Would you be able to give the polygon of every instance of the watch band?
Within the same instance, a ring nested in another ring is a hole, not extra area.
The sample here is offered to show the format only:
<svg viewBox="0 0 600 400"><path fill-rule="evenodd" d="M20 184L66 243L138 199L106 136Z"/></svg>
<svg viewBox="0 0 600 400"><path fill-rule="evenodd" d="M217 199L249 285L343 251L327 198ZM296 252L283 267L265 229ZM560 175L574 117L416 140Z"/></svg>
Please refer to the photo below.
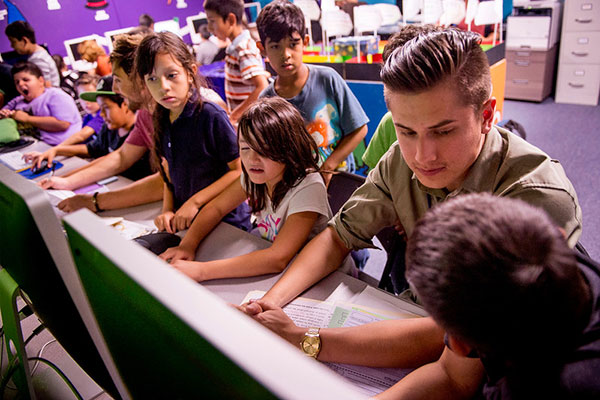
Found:
<svg viewBox="0 0 600 400"><path fill-rule="evenodd" d="M92 197L92 201L94 205L95 209L95 212L100 212L105 211L99 207L97 197L99 193L100 192L95 192Z"/></svg>

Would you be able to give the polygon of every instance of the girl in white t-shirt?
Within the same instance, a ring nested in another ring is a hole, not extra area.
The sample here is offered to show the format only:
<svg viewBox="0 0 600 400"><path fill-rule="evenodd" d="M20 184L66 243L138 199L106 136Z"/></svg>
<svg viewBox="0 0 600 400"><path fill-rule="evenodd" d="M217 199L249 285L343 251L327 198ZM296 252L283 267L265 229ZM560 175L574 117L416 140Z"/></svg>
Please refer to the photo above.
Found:
<svg viewBox="0 0 600 400"><path fill-rule="evenodd" d="M281 272L307 241L324 229L331 215L324 181L319 173L317 146L307 131L300 113L285 100L275 97L261 100L252 105L240 119L238 127L238 141L243 172L241 179L236 181L201 209L179 246L166 250L160 257L169 261L175 267L196 281L223 278L252 276ZM233 258L207 262L194 262L195 252L199 244L226 214L247 200L256 218L254 231L273 243L269 248Z"/></svg>

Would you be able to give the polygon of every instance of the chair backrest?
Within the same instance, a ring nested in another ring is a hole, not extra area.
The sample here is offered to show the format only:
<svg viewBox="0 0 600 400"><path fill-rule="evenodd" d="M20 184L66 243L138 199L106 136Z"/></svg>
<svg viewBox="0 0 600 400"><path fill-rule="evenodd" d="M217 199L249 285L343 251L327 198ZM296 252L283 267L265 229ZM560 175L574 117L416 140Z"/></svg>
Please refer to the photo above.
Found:
<svg viewBox="0 0 600 400"><path fill-rule="evenodd" d="M308 22L313 21L318 21L320 17L321 11L318 4L315 0L294 0L293 2L304 14L305 18Z"/></svg>
<svg viewBox="0 0 600 400"><path fill-rule="evenodd" d="M335 173L334 173L329 184L328 188L329 204L334 216L353 193L359 187L365 182L365 178L361 176L346 172L340 171Z"/></svg>
<svg viewBox="0 0 600 400"><path fill-rule="evenodd" d="M381 27L383 20L382 15L379 9L374 5L362 5L354 8L354 26L355 34L359 35L364 32L374 32L375 36L377 34L377 30Z"/></svg>
<svg viewBox="0 0 600 400"><path fill-rule="evenodd" d="M423 24L436 24L439 20L443 12L442 0L423 0L422 16L423 14L422 20Z"/></svg>
<svg viewBox="0 0 600 400"><path fill-rule="evenodd" d="M458 24L465 18L466 10L465 0L443 0L443 12L440 18L440 25L447 27L453 24Z"/></svg>
<svg viewBox="0 0 600 400"><path fill-rule="evenodd" d="M497 24L502 22L503 12L503 0L493 0L491 1L479 2L475 16L473 22L476 25L488 25Z"/></svg>
<svg viewBox="0 0 600 400"><path fill-rule="evenodd" d="M477 13L478 6L479 2L478 0L467 0L467 5L465 17L465 23L470 25L475 17Z"/></svg>
<svg viewBox="0 0 600 400"><path fill-rule="evenodd" d="M397 5L386 3L377 3L372 5L378 9L382 17L381 26L394 25L400 22L402 18L402 15Z"/></svg>
<svg viewBox="0 0 600 400"><path fill-rule="evenodd" d="M331 36L348 36L352 32L353 24L350 15L339 9L333 9L331 10L323 10L321 16L321 22L322 28L325 34L327 42Z"/></svg>
<svg viewBox="0 0 600 400"><path fill-rule="evenodd" d="M402 11L401 9L402 14L405 19L411 19L417 16L421 10L422 4L421 5L421 0L403 0L402 5Z"/></svg>

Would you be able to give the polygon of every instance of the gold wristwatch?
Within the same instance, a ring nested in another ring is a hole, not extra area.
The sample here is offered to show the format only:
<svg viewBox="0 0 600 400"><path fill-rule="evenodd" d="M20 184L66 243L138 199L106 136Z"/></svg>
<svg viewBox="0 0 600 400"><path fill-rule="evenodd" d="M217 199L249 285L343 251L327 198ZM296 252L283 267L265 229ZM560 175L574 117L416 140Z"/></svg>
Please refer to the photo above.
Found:
<svg viewBox="0 0 600 400"><path fill-rule="evenodd" d="M305 334L300 344L301 348L306 355L312 357L316 359L321 349L321 340L319 334L320 328L310 328Z"/></svg>

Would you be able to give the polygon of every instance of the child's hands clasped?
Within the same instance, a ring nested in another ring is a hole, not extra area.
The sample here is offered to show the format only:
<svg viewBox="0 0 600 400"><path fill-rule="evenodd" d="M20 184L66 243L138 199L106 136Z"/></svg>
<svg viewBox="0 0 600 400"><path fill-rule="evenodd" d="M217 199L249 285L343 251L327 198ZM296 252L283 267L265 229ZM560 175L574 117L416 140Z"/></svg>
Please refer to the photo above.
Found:
<svg viewBox="0 0 600 400"><path fill-rule="evenodd" d="M182 260L194 260L195 256L195 250L191 250L184 248L186 247L179 246L173 247L166 250L166 251L159 255L160 258L171 263L171 264L177 261Z"/></svg>
<svg viewBox="0 0 600 400"><path fill-rule="evenodd" d="M154 222L159 231L166 231L170 233L175 233L175 231L172 227L172 221L176 214L172 211L168 211L162 213L155 218Z"/></svg>
<svg viewBox="0 0 600 400"><path fill-rule="evenodd" d="M198 212L199 208L189 199L178 209L174 216L173 220L171 221L171 225L174 231L178 231L186 229L190 227L193 220Z"/></svg>

